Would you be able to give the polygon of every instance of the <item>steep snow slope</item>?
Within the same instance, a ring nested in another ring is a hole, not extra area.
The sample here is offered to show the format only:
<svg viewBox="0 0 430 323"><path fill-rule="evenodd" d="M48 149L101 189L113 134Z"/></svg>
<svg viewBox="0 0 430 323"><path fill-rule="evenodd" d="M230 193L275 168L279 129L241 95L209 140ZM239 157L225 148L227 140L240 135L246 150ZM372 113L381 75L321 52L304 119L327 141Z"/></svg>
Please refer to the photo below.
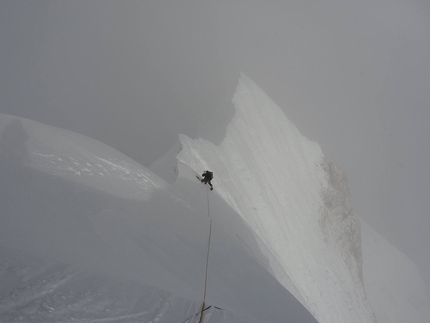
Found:
<svg viewBox="0 0 430 323"><path fill-rule="evenodd" d="M0 114L0 286L0 322L167 322L196 322L198 309L202 302L210 216L213 221L209 266L207 304L217 306L209 308L204 322L316 322L311 314L284 288L279 284L265 268L265 259L259 250L259 242L241 217L215 192L208 193L189 168L184 167L181 178L173 187L150 171L106 145L81 135L28 120Z"/></svg>
<svg viewBox="0 0 430 323"><path fill-rule="evenodd" d="M422 323L427 323L430 319L430 298L426 293L423 281L416 265L402 253L394 247L367 224L363 222L362 230L363 250L363 272L366 290L369 301L374 309L378 323L401 323L405 322Z"/></svg>
<svg viewBox="0 0 430 323"><path fill-rule="evenodd" d="M207 169L213 170L215 191L253 228L267 249L263 250L271 263L271 271L282 284L291 290L292 281L306 305L320 322L374 322L374 316L365 296L361 267L360 223L352 211L346 179L341 170L334 165L325 163L323 154L319 145L304 138L275 103L250 79L242 75L234 97L235 115L228 127L225 139L218 147L202 139L193 140L181 135L178 144L166 157L156 162L152 169L156 170L172 162L174 152L178 153L175 165L159 174L171 182L184 164L198 172Z"/></svg>
<svg viewBox="0 0 430 323"><path fill-rule="evenodd" d="M85 269L38 256L14 249L6 249L2 247L0 253L0 321L5 323L20 322L114 322L150 322L158 319L159 322L176 322L180 319L186 319L194 316L199 310L199 303L179 297L153 287L143 285Z"/></svg>

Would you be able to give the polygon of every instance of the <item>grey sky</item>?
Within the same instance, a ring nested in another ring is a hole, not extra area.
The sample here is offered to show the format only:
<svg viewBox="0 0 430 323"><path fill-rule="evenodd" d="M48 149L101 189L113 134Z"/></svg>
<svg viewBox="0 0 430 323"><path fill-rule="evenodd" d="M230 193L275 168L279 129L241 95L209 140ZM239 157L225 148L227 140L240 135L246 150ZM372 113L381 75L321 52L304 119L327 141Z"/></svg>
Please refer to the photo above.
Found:
<svg viewBox="0 0 430 323"><path fill-rule="evenodd" d="M304 135L320 143L328 159L340 165L348 174L356 213L378 229L420 266L430 286L430 260L428 255L430 220L429 196L430 132L430 65L428 61L430 49L430 7L426 0L328 1L258 1L254 0L214 1L177 0L167 1L62 0L48 1L0 0L0 112L17 115L79 132L105 142L147 166L170 148L179 133L220 141L231 111L231 99L241 70L254 80L279 104Z"/></svg>

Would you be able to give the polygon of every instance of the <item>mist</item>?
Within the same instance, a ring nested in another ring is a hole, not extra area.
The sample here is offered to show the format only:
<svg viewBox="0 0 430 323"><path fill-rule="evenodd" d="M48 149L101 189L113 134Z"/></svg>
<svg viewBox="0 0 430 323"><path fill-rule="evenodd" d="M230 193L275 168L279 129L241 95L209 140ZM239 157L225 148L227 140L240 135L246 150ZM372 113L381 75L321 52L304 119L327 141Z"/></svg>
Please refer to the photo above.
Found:
<svg viewBox="0 0 430 323"><path fill-rule="evenodd" d="M369 3L331 0L323 2L301 1L266 1L244 0L208 2L185 0L155 2L99 0L87 1L44 0L34 1L0 1L0 112L27 118L87 135L108 144L146 166L162 156L175 142L180 132L194 138L200 136L217 143L222 141L226 126L233 113L231 100L241 71L245 73L268 93L304 135L320 144L327 159L341 166L348 174L354 209L358 216L373 226L418 265L429 287L430 260L428 254L430 221L429 217L430 173L426 168L430 161L430 114L429 103L430 67L427 60L430 47L430 8L428 2L416 0L380 0Z"/></svg>

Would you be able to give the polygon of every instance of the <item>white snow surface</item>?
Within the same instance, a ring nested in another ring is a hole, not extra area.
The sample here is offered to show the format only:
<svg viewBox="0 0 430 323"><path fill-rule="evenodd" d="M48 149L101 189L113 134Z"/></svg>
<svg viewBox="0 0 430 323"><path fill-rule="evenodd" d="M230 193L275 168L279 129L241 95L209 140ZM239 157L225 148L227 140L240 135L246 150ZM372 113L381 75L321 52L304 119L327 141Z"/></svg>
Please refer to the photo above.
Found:
<svg viewBox="0 0 430 323"><path fill-rule="evenodd" d="M408 257L394 247L373 229L363 221L362 231L363 249L363 273L367 295L370 302L375 311L378 323L401 323L405 322L424 323L428 323L430 318L430 299L426 292L424 283L417 267Z"/></svg>
<svg viewBox="0 0 430 323"><path fill-rule="evenodd" d="M376 322L367 299L363 282L360 223L352 211L346 176L335 164L326 163L319 145L303 137L275 103L250 79L242 75L234 97L236 112L219 147L201 138L194 140L182 135L169 152L148 169L100 142L78 134L21 118L0 114L0 322L166 322L198 322L203 295L210 223L213 222L209 258L205 322L243 323L248 322ZM402 286L398 279L398 267L418 277L417 268L381 238L366 229L364 274L368 299L375 308L378 323L411 321L423 323L428 316L428 305L417 278L411 286L409 277ZM195 178L206 169L214 171L214 191L210 191ZM393 270L387 275L379 261L382 253Z"/></svg>
<svg viewBox="0 0 430 323"><path fill-rule="evenodd" d="M203 299L210 219L213 223L210 248L206 303L209 308L205 311L204 322L317 322L305 307L267 271L267 260L261 251L261 242L243 220L221 197L216 191L212 192L196 180L194 171L183 165L181 175L172 186L147 169L106 145L81 135L21 118L0 114L0 322L180 322L198 322L200 309Z"/></svg>
<svg viewBox="0 0 430 323"><path fill-rule="evenodd" d="M152 169L159 172L167 181L172 182L178 170L180 179L182 167L189 167L199 174L207 168L215 173L213 183L216 191L249 225L260 238L262 250L269 262L268 270L306 306L320 322L374 322L375 318L366 298L363 284L360 233L360 222L353 214L345 175L336 165L326 163L321 149L318 144L305 138L287 118L280 108L248 77L242 74L234 97L235 115L227 128L226 137L219 147L201 138L194 140L181 135L179 141L165 157L156 162ZM176 163L172 163L174 153L178 155ZM168 170L161 166L170 164L172 169Z"/></svg>

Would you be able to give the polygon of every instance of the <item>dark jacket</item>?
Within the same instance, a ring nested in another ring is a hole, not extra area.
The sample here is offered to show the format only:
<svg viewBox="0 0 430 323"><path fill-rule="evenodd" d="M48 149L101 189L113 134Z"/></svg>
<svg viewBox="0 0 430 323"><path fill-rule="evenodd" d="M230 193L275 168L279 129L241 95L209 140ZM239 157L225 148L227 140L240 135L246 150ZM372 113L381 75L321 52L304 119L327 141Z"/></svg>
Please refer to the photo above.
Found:
<svg viewBox="0 0 430 323"><path fill-rule="evenodd" d="M205 182L208 182L213 179L213 172L211 172L207 170L202 174L202 176Z"/></svg>

